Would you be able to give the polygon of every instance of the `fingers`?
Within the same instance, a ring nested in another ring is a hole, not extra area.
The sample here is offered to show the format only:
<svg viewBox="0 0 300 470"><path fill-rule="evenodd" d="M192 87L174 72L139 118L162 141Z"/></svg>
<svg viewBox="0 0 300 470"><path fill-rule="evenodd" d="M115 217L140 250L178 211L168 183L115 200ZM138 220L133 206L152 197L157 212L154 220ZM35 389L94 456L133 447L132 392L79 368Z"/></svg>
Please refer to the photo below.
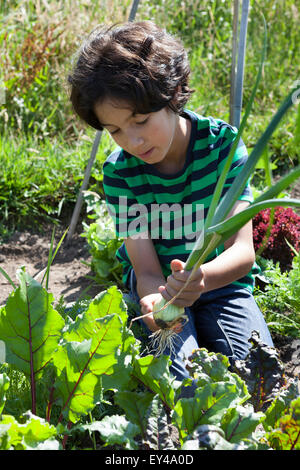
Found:
<svg viewBox="0 0 300 470"><path fill-rule="evenodd" d="M180 295L180 297L176 298L173 303L175 305L181 307L186 307L191 306L198 297L199 297L200 293L198 295L196 291L187 293L188 292L183 291ZM167 287L163 286L161 286L160 292L163 297L168 301L172 299L176 294L177 296L178 291L173 289L168 286Z"/></svg>
<svg viewBox="0 0 300 470"><path fill-rule="evenodd" d="M185 285L187 280L189 279L190 273L181 269L185 265L181 261L173 260L171 264L172 270L172 274L167 278L167 282L165 286L160 286L159 291L164 298L168 301L178 294L179 291L183 290L178 297L174 301L174 305L185 307L190 306L198 299L201 293L204 288L204 282L203 273L200 267L193 275L193 280L190 280L186 286Z"/></svg>
<svg viewBox="0 0 300 470"><path fill-rule="evenodd" d="M189 278L189 273L185 272L176 272L168 277L167 280L167 285L166 283L167 289L170 287L178 291L184 286L186 282ZM201 272L200 272L195 276L193 276L193 279L189 281L187 285L184 289L185 292L191 292L199 288L200 285L203 277Z"/></svg>
<svg viewBox="0 0 300 470"><path fill-rule="evenodd" d="M185 263L179 260L175 259L173 260L172 260L170 265L172 272L183 271L185 267Z"/></svg>

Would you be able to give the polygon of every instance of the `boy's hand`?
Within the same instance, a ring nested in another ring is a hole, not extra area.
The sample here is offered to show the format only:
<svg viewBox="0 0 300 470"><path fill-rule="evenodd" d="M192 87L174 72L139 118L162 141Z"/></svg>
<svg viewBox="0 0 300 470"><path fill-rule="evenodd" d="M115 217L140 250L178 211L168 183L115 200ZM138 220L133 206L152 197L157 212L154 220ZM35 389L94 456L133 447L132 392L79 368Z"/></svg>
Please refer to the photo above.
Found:
<svg viewBox="0 0 300 470"><path fill-rule="evenodd" d="M161 294L159 293L154 293L156 294L151 294L144 296L141 300L140 298L141 312L143 314L147 314L153 312L154 303L155 303L157 299L160 300L161 298ZM152 314L142 319L147 326L152 332L156 331L160 329L156 323L154 319ZM182 330L182 324L178 324L173 327L173 329L176 333L180 333Z"/></svg>
<svg viewBox="0 0 300 470"><path fill-rule="evenodd" d="M184 285L189 276L189 272L184 270L185 265L182 261L174 259L171 263L172 274L168 276L166 286L159 286L158 290L165 299L168 300L175 296ZM203 273L200 267L194 274L192 279L184 290L180 295L174 302L174 305L185 307L189 307L200 297L201 293L204 289L204 278Z"/></svg>
<svg viewBox="0 0 300 470"><path fill-rule="evenodd" d="M161 299L161 294L157 293L153 294L150 294L145 296L140 299L141 312L143 315L146 314L153 312L154 302L155 304L156 300ZM149 329L154 332L154 331L159 330L159 328L156 323L153 317L153 315L150 315L142 319Z"/></svg>

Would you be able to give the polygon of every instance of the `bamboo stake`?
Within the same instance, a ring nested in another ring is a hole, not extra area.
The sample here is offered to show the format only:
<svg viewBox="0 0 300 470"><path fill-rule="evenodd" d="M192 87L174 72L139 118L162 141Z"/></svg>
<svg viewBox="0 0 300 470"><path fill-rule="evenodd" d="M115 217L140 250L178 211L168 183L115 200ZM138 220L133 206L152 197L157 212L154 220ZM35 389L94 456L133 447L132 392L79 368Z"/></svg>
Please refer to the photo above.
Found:
<svg viewBox="0 0 300 470"><path fill-rule="evenodd" d="M238 29L239 17L239 0L234 0L233 21L233 32L232 51L231 72L231 76L230 99L230 117L229 121L232 126L233 124L233 109L235 101L235 90L236 70L236 66L237 44Z"/></svg>
<svg viewBox="0 0 300 470"><path fill-rule="evenodd" d="M101 139L102 131L97 131L96 134L93 145L90 158L86 167L85 172L84 179L81 187L79 193L74 210L72 216L69 229L66 240L68 244L71 240L75 230L77 224L81 209L83 200L83 193L86 189L88 185L92 169L96 156ZM129 21L134 21L136 14L139 2L139 0L134 0L129 14Z"/></svg>
<svg viewBox="0 0 300 470"><path fill-rule="evenodd" d="M246 44L247 28L248 20L249 4L249 0L243 0L241 18L238 51L237 69L236 73L235 84L234 99L233 112L232 125L238 128L240 124L241 112L242 106L243 84L244 72L245 56Z"/></svg>

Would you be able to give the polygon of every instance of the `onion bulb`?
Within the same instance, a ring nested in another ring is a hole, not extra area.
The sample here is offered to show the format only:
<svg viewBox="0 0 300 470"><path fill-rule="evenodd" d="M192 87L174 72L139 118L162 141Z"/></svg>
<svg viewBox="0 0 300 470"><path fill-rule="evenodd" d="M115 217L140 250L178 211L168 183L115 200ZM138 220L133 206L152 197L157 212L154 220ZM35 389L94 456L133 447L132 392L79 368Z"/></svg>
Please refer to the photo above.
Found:
<svg viewBox="0 0 300 470"><path fill-rule="evenodd" d="M160 328L166 328L170 327L170 323L177 322L181 318L184 313L184 308L171 304L167 306L164 310L161 310L167 302L161 295L156 301L153 308L153 316L155 321Z"/></svg>
<svg viewBox="0 0 300 470"><path fill-rule="evenodd" d="M175 352L174 347L174 343L179 336L176 332L176 327L181 327L183 320L188 320L188 317L184 313L184 308L171 304L167 306L164 310L161 310L167 302L161 295L155 303L153 309L153 317L159 329L150 336L151 346L156 352L156 356L161 355L168 346L171 354Z"/></svg>

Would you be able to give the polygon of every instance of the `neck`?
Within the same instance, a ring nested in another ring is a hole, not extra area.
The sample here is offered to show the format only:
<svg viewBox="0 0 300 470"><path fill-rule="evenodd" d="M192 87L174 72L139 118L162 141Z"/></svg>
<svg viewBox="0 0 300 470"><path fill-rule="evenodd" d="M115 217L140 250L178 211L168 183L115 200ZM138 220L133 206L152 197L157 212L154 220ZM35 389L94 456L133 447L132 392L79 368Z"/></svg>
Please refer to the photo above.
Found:
<svg viewBox="0 0 300 470"><path fill-rule="evenodd" d="M157 169L163 173L170 174L175 173L181 170L184 166L190 138L191 130L191 123L189 119L182 116L177 116L177 118L174 133L174 138L169 153L163 161L155 165Z"/></svg>

